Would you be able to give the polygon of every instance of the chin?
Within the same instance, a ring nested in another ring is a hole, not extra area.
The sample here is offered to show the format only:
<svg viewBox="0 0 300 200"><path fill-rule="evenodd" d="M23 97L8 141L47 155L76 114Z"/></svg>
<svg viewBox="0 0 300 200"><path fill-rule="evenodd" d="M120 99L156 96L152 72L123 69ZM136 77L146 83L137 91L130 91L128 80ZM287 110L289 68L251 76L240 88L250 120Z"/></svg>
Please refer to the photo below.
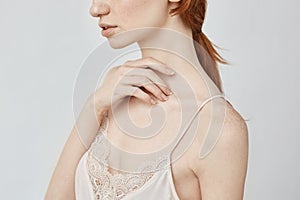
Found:
<svg viewBox="0 0 300 200"><path fill-rule="evenodd" d="M149 28L137 28L131 30L117 33L108 38L109 43L112 48L114 49L118 49L123 48L132 44L136 42L139 42L144 40L152 36L157 29Z"/></svg>
<svg viewBox="0 0 300 200"><path fill-rule="evenodd" d="M134 38L121 36L119 35L118 35L108 38L109 45L114 49L119 49L123 48L132 44L137 41Z"/></svg>

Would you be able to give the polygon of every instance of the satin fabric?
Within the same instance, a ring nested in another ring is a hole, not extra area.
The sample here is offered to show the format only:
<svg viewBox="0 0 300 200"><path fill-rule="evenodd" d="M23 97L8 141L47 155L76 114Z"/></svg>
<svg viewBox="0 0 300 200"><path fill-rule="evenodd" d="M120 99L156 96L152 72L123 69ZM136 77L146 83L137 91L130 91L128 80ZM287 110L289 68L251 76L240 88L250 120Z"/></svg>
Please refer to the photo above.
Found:
<svg viewBox="0 0 300 200"><path fill-rule="evenodd" d="M175 189L174 182L172 175L171 164L165 168L158 171L143 185L139 188L126 194L121 200L141 200L139 199L148 200L158 199L163 200L178 200L180 199ZM75 185L75 190L76 200L91 200L95 199L92 184L90 180L86 163L87 163L87 157L89 150L82 156L80 160L76 170ZM179 144L182 138L192 123L193 120L197 114L201 110L203 106L211 100L218 97L225 98L223 94L219 95L216 95L209 98L204 101L194 115L188 124L182 135L182 137L177 140L176 145ZM211 149L216 144L217 140L211 140L216 142L209 147ZM108 198L104 200L109 200Z"/></svg>
<svg viewBox="0 0 300 200"><path fill-rule="evenodd" d="M158 199L163 200L180 200L176 192L174 185L171 171L170 167L163 170L158 171L141 187L132 192L127 194L122 200L141 200L139 199L148 200ZM88 172L85 163L86 163L87 151L82 157L78 165L76 172L75 186L75 190L76 200L93 200L94 196L91 183L88 176Z"/></svg>

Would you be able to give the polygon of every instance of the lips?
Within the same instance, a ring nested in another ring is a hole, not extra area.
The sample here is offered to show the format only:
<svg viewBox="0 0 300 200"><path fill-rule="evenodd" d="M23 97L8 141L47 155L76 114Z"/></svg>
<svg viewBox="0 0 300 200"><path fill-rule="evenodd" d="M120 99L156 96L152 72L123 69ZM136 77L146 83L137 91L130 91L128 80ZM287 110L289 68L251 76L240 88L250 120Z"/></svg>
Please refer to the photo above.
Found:
<svg viewBox="0 0 300 200"><path fill-rule="evenodd" d="M117 26L104 23L102 23L98 26L101 26L99 27L103 29L102 30L101 32L104 37L108 37L112 35L114 31L114 30Z"/></svg>
<svg viewBox="0 0 300 200"><path fill-rule="evenodd" d="M113 28L117 27L117 26L106 24L105 23L101 23L99 26L104 30L108 29L109 28Z"/></svg>

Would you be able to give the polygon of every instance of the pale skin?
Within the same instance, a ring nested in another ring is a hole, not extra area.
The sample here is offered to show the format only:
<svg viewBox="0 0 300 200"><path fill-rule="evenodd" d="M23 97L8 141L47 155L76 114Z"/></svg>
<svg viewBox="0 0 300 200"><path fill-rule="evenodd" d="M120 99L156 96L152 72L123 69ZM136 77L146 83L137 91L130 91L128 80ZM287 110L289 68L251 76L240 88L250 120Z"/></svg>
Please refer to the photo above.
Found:
<svg viewBox="0 0 300 200"><path fill-rule="evenodd" d="M80 130L91 136L91 141L104 117L108 113L110 124L108 129L111 142L120 145L131 143L138 145L135 140L125 137L120 138L122 132L113 122L110 111L110 101L113 96L112 89L119 80L124 77L129 70L136 69L136 78L124 80L130 81L122 87L123 94L116 97L121 99L127 96L132 96L130 103L130 112L135 123L142 125L149 121L138 120L154 105L150 100L153 99L167 110L171 110L180 116L180 111L176 109L175 96L168 92L173 88L167 86L166 80L173 77L166 69L170 68L184 76L191 86L198 89L197 97L200 102L209 96L205 83L209 84L210 89L217 91L212 81L208 79L204 72L200 71L202 79L198 73L193 73L193 68L187 62L175 55L157 50L146 50L142 48L161 39L161 37L141 37L137 41L142 53L142 58L129 61L110 70L103 83L95 93L91 94L75 124L60 156L48 187L45 199L75 199L74 185L76 168L80 159L87 149L87 145L82 142L76 128L80 124L89 124ZM197 138L190 147L172 166L173 179L177 194L183 200L193 199L212 200L243 200L244 186L247 171L248 153L248 128L241 115L226 101L226 113L220 139L214 148L204 159L200 160L195 152L199 152L199 146L203 138L207 124L205 120L198 121ZM91 16L99 18L99 22L117 26L114 33L119 33L137 28L154 27L168 28L180 32L188 37L192 37L191 29L184 24L179 16L168 16L168 10L177 6L180 0L145 0L141 1L133 0L112 0L108 1L94 0L90 9ZM189 43L181 43L189 53L190 59L197 63L196 53L193 46ZM199 118L209 120L211 116L211 101L201 111ZM167 126L162 131L166 132L165 140L172 132L172 126ZM173 118L167 118L167 124L173 124L179 119ZM115 48L117 43L113 41L112 36L107 38ZM165 80L155 76L158 72L164 74ZM146 84L144 80L151 80L142 89L135 86ZM97 120L89 120L96 111ZM152 143L163 139L158 137L149 142ZM222 100L212 100L217 102L221 106ZM146 147L146 144L140 144L141 147ZM165 101L161 96L169 98ZM170 47L172 42L165 44ZM130 44L135 41L126 41Z"/></svg>

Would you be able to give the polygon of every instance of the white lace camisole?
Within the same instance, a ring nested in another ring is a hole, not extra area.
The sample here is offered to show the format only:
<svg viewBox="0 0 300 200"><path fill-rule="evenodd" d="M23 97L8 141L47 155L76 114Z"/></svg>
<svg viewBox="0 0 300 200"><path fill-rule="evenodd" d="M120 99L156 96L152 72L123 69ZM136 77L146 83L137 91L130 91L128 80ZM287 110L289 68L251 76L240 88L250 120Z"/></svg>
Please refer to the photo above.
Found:
<svg viewBox="0 0 300 200"><path fill-rule="evenodd" d="M156 161L147 162L143 167L139 166L140 173L119 173L113 174L109 172L105 161L110 152L106 148L106 143L105 136L107 136L106 129L108 125L107 120L105 120L104 125L100 127L99 132L90 147L80 160L76 169L75 182L75 190L76 200L124 200L141 200L139 199L148 200L180 200L175 188L172 175L170 155L158 157ZM185 133L193 119L206 103L215 98L220 97L225 99L224 94L218 94L204 100L193 116L183 133ZM94 156L93 157L94 148L100 145L103 147L103 152L100 160ZM160 169L154 172L144 171L144 169ZM176 145L179 143L183 135L176 141ZM160 167L162 166L168 166L166 167Z"/></svg>

